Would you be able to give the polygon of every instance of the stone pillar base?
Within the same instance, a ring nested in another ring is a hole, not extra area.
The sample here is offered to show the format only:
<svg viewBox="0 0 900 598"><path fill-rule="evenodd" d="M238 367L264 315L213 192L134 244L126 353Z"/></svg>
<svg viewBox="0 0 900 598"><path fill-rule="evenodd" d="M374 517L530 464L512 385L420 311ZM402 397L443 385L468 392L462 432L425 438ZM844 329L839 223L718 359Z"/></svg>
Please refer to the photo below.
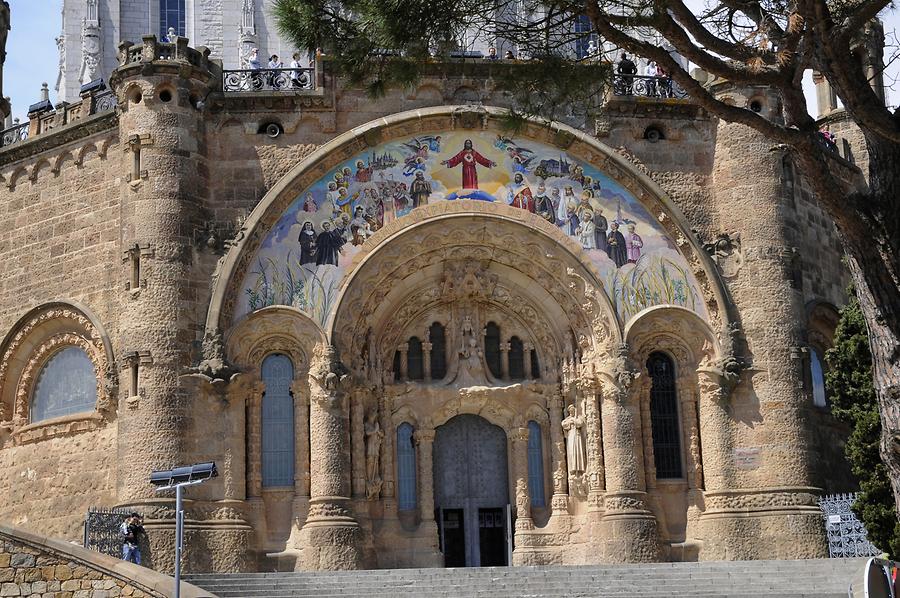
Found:
<svg viewBox="0 0 900 598"><path fill-rule="evenodd" d="M794 507L789 509L750 509L707 512L700 515L698 527L702 536L702 549L699 554L699 560L769 560L827 558L828 552L822 519L821 511L812 507Z"/></svg>
<svg viewBox="0 0 900 598"><path fill-rule="evenodd" d="M301 531L301 546L300 555L296 563L296 570L351 570L361 568L363 559L362 550L362 530L351 514L347 497L317 497L310 500L310 509L308 518Z"/></svg>
<svg viewBox="0 0 900 598"><path fill-rule="evenodd" d="M599 526L602 531L602 537L594 544L599 544L601 549L602 561L606 563L622 563L657 562L660 558L659 538L656 520L652 514L648 512L633 511L629 512L606 513L603 517Z"/></svg>

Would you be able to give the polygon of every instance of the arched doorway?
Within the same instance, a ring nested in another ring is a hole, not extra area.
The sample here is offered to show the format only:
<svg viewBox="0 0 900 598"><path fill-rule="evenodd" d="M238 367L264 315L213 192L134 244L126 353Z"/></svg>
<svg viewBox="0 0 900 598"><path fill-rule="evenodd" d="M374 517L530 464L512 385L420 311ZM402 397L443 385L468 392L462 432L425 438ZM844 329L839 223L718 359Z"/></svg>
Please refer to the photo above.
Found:
<svg viewBox="0 0 900 598"><path fill-rule="evenodd" d="M434 445L434 478L436 514L446 566L500 566L508 564L509 540L508 511L509 505L507 449L507 437L503 430L477 415L463 414L455 417L436 429Z"/></svg>

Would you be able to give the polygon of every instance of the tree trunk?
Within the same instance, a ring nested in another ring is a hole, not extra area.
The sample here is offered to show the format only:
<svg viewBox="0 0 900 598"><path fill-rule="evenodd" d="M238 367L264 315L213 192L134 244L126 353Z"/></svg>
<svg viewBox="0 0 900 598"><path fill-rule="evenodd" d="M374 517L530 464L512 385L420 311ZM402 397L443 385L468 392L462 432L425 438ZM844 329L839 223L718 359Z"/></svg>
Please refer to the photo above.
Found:
<svg viewBox="0 0 900 598"><path fill-rule="evenodd" d="M798 148L798 161L817 195L822 206L833 218L846 251L848 264L867 326L873 364L874 386L879 400L882 428L881 453L890 475L897 508L900 513L900 204L900 145L863 129L870 158L869 189L859 193L843 193L830 176L822 176L821 167L827 167L828 158L822 149Z"/></svg>

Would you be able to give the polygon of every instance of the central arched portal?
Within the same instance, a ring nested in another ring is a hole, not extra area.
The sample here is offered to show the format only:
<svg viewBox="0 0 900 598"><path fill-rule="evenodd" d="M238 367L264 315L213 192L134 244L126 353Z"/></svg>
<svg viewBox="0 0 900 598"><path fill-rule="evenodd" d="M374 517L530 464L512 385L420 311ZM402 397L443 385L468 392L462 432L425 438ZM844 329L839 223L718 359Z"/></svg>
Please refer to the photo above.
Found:
<svg viewBox="0 0 900 598"><path fill-rule="evenodd" d="M472 566L500 566L508 564L510 530L508 521L509 501L509 483L507 457L507 437L503 430L477 415L463 414L455 417L436 429L434 445L434 477L436 517L441 535L441 546L447 567Z"/></svg>

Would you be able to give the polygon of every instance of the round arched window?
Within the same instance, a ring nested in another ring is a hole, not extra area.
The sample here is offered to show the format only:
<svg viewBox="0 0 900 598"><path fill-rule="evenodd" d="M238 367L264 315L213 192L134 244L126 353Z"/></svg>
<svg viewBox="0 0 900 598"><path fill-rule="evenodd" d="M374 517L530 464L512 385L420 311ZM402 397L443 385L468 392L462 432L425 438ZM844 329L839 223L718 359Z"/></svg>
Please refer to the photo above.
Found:
<svg viewBox="0 0 900 598"><path fill-rule="evenodd" d="M78 347L67 347L55 353L43 367L38 377L34 390L30 413L31 423L62 416L93 410L97 400L97 380L92 361L84 350Z"/></svg>

